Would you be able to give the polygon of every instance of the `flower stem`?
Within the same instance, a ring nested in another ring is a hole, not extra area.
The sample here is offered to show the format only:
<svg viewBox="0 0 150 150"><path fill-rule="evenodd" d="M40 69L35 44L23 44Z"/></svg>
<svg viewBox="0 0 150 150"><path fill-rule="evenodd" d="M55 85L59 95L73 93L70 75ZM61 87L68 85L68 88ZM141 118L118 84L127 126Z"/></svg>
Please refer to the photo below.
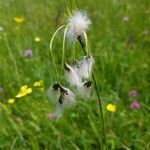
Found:
<svg viewBox="0 0 150 150"><path fill-rule="evenodd" d="M93 81L95 86L95 90L98 98L100 110L101 118L102 122L102 126L103 136L102 140L103 150L106 150L107 148L106 137L105 128L105 124L103 112L102 106L102 102L100 97L99 90L96 78L94 72L92 72Z"/></svg>
<svg viewBox="0 0 150 150"><path fill-rule="evenodd" d="M90 53L90 52L88 44L88 40L86 32L84 32L85 44L85 50L88 56Z"/></svg>
<svg viewBox="0 0 150 150"><path fill-rule="evenodd" d="M62 60L61 69L61 77L63 73L64 66L66 59L65 47L66 35L68 27L67 25L64 31L63 42L62 56Z"/></svg>
<svg viewBox="0 0 150 150"><path fill-rule="evenodd" d="M60 30L66 26L67 25L63 25L59 27L55 32L52 37L50 41L49 47L50 49L49 48L52 62L53 70L54 68L54 75L55 73L54 77L55 75L55 80L58 81L58 76L57 72L56 65L53 54L52 49L53 41L55 37L59 30Z"/></svg>
<svg viewBox="0 0 150 150"><path fill-rule="evenodd" d="M102 123L102 132L103 136L102 141L102 150L107 150L106 136L105 129L105 124L103 112L102 106L102 102L100 97L99 90L95 74L93 73L95 72L92 72L92 76L93 80L96 93L98 98L100 110L101 119ZM85 45L85 49L83 49L84 53L87 55L91 54L90 53L89 47L88 44L88 40L87 35L84 31Z"/></svg>
<svg viewBox="0 0 150 150"><path fill-rule="evenodd" d="M21 86L21 80L19 74L19 73L16 61L14 57L10 47L8 41L6 33L4 33L4 37L6 44L7 50L8 48L9 53L14 65L14 68L18 82L19 86Z"/></svg>
<svg viewBox="0 0 150 150"><path fill-rule="evenodd" d="M68 0L68 4L70 4L71 11L72 10L76 10L76 5L75 0Z"/></svg>
<svg viewBox="0 0 150 150"><path fill-rule="evenodd" d="M73 42L72 55L73 53L73 60L74 62L76 58L75 47L75 42Z"/></svg>
<svg viewBox="0 0 150 150"><path fill-rule="evenodd" d="M83 35L83 37L81 36L78 37L78 40L80 44L85 55L89 55L90 53L90 51L88 45L88 40L86 32L84 32Z"/></svg>

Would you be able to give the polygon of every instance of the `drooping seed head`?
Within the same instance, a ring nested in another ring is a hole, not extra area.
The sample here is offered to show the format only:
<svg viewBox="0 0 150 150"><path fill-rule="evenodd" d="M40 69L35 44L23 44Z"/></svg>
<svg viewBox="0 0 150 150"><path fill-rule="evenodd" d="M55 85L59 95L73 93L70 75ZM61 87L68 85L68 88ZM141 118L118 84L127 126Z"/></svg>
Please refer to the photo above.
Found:
<svg viewBox="0 0 150 150"><path fill-rule="evenodd" d="M88 17L86 12L84 11L76 11L70 16L69 17L67 21L68 23L69 28L68 26L67 35L68 37L71 42L75 41L78 37L82 37L83 33L87 31L86 30L90 27L89 26L91 23L90 19Z"/></svg>
<svg viewBox="0 0 150 150"><path fill-rule="evenodd" d="M70 67L67 63L66 65L66 69L67 68L65 72L66 79L70 84L70 85L78 87L82 86L81 85L81 81L76 71L78 71L76 69L71 66Z"/></svg>

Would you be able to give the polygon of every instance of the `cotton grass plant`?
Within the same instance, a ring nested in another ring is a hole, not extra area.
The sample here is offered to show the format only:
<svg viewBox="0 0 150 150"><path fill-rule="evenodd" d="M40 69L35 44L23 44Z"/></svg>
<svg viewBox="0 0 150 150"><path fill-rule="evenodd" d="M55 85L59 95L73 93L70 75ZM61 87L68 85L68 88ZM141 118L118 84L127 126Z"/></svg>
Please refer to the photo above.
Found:
<svg viewBox="0 0 150 150"><path fill-rule="evenodd" d="M90 48L88 42L88 37L86 32L91 24L91 21L85 11L75 10L76 11L69 12L69 16L67 20L67 24L65 25L60 26L54 33L50 41L50 52L52 64L54 72L54 79L53 83L48 90L47 94L54 103L56 107L55 114L54 112L55 118L57 118L61 117L65 108L69 108L75 106L78 100L77 101L77 96L80 96L85 99L90 99L90 94L92 86L92 84L94 88L99 102L100 110L100 118L102 135L101 136L101 141L100 145L102 150L107 149L106 142L105 129L105 125L102 106L102 102L100 97L99 90L97 83L97 80L95 74L93 70L94 59L91 53ZM61 69L60 72L57 68L56 61L55 63L53 48L53 44L55 37L60 30L63 30L64 32L62 43L62 52L61 65ZM72 65L67 62L66 52L67 54L66 46L65 48L66 41L72 44L73 50L73 56ZM78 41L79 42L81 46L81 48L84 54L81 59L76 58L75 55L75 45ZM62 80L65 75L66 82L62 81ZM62 83L70 83L65 85L67 85L68 86L62 85ZM60 74L60 76L57 75Z"/></svg>

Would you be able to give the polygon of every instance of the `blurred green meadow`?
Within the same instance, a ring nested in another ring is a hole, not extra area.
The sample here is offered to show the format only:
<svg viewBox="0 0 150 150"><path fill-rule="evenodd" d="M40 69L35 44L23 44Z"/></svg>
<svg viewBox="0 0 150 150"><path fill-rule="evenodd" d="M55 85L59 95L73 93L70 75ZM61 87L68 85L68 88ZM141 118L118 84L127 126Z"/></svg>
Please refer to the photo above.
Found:
<svg viewBox="0 0 150 150"><path fill-rule="evenodd" d="M96 95L92 96L90 101L86 101L80 100L75 108L65 111L62 117L58 120L52 120L48 114L54 111L54 107L46 96L46 92L48 88L53 82L54 77L49 50L49 44L51 36L58 27L66 23L67 11L67 4L65 0L0 0L0 150L53 150L57 149L64 150L95 150L99 149L99 140L101 136L101 129L99 117L99 108ZM108 150L149 150L150 148L150 59L150 0L83 0L76 2L78 9L83 9L87 11L92 22L88 35L91 50L95 59L94 70L98 78L98 85L100 89L100 94L102 99L104 115L106 127L106 134ZM59 70L61 57L63 32L59 32L58 36L54 42L53 49ZM20 98L15 98L22 85L26 85L33 90L27 95ZM113 104L117 109L113 112L106 110L108 104ZM83 53L78 43L76 49L78 57L82 57ZM25 55L25 50L32 50L32 55L29 57ZM71 54L71 47L67 46L68 61ZM131 105L135 100L138 104L138 107L132 107ZM132 96L133 89L135 93Z"/></svg>

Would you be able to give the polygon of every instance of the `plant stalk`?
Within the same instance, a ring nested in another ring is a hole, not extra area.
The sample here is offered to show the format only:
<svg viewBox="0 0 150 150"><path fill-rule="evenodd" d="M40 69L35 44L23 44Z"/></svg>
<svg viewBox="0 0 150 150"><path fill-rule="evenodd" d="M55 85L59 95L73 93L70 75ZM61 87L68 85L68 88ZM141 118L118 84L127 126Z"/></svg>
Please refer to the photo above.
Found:
<svg viewBox="0 0 150 150"><path fill-rule="evenodd" d="M21 84L21 79L20 78L18 69L16 60L15 59L12 52L9 44L8 41L6 33L4 33L4 37L6 44L7 50L8 48L9 53L14 65L14 68L18 82L19 86L21 86L22 82Z"/></svg>
<svg viewBox="0 0 150 150"><path fill-rule="evenodd" d="M92 72L92 76L95 87L95 89L98 99L100 110L101 117L102 123L103 138L102 139L103 150L106 150L107 148L106 136L105 129L105 124L103 111L102 106L102 102L100 97L99 90L96 78L94 72Z"/></svg>
<svg viewBox="0 0 150 150"><path fill-rule="evenodd" d="M49 47L50 49L49 48L52 62L52 64L54 72L55 75L54 76L56 81L58 81L58 76L57 72L56 65L53 54L52 49L53 41L55 37L59 30L60 30L66 26L67 25L63 25L59 27L55 32L52 37L50 41Z"/></svg>

